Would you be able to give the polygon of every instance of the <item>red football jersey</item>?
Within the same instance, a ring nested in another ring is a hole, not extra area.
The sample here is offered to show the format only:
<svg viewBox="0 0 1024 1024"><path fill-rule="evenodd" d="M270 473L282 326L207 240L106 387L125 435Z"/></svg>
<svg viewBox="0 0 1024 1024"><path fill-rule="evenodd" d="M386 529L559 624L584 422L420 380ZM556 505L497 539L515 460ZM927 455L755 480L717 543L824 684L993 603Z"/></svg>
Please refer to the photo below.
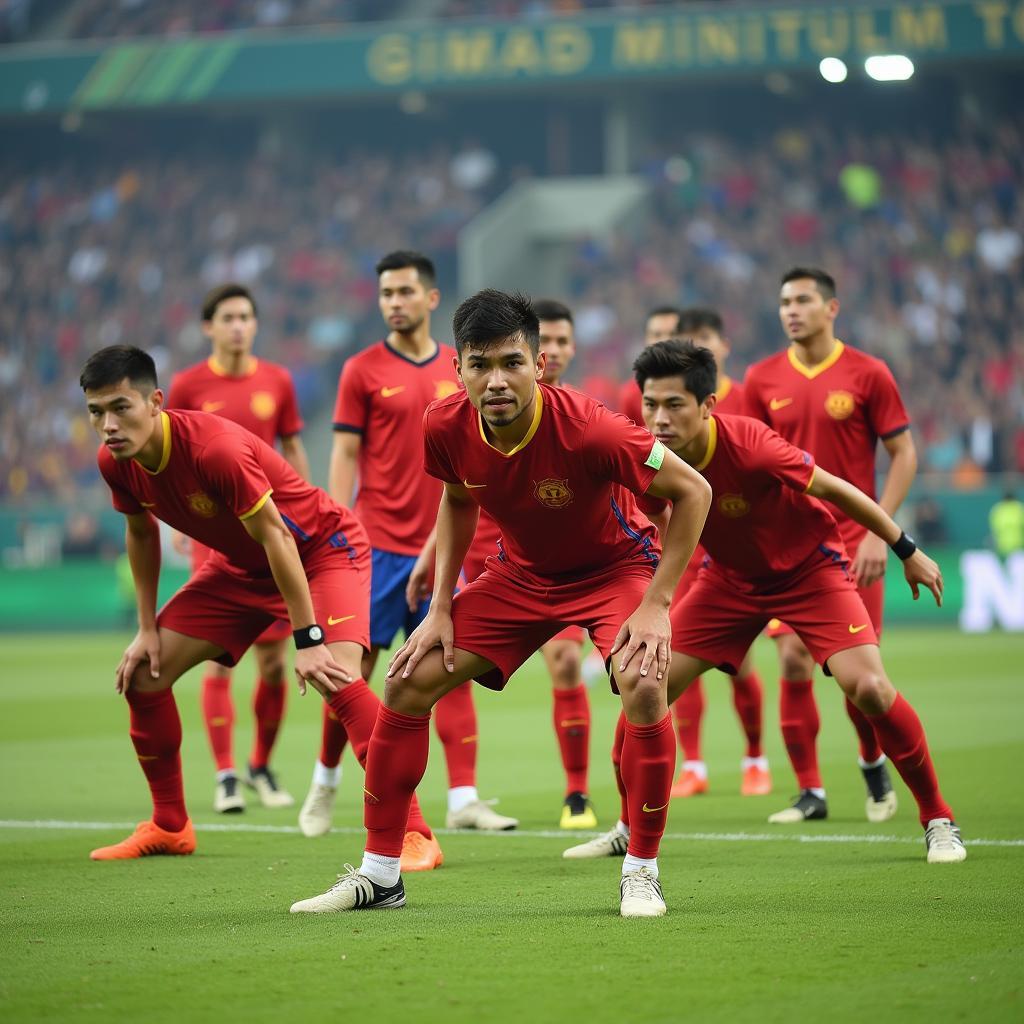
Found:
<svg viewBox="0 0 1024 1024"><path fill-rule="evenodd" d="M643 494L655 476L662 457L662 446L647 432L577 391L540 385L534 417L524 441L507 456L488 443L481 418L464 392L431 405L424 418L426 471L439 479L467 487L482 509L490 514L501 532L503 560L540 584L553 578L581 578L621 561L656 565L661 553L656 530L639 511L633 494Z"/></svg>
<svg viewBox="0 0 1024 1024"><path fill-rule="evenodd" d="M700 542L717 570L739 589L783 589L789 575L800 568L809 556L836 530L836 520L822 502L805 494L814 474L815 459L808 453L794 446L761 422L745 416L711 417L708 449L702 462L695 467L710 482L714 496Z"/></svg>
<svg viewBox="0 0 1024 1024"><path fill-rule="evenodd" d="M341 519L343 531L359 525L352 513L335 504L324 491L304 481L279 453L246 429L220 416L199 412L177 410L163 413L163 453L159 468L151 473L134 459L118 463L104 445L99 449L98 466L111 491L113 508L124 514L139 514L146 510L175 529L219 552L235 567L248 574L266 576L270 571L263 547L251 538L241 522L258 511L270 496L294 536L300 552L326 539L318 535L322 518L335 526ZM347 545L342 533L338 542Z"/></svg>
<svg viewBox="0 0 1024 1024"><path fill-rule="evenodd" d="M241 425L272 446L277 438L293 436L301 432L303 425L291 375L283 366L253 358L248 373L240 376L227 375L212 357L182 371L173 378L166 402L167 409L184 409L216 414Z"/></svg>
<svg viewBox="0 0 1024 1024"><path fill-rule="evenodd" d="M744 395L744 386L722 373L719 378L719 385L716 391L718 401L715 408L716 414L745 414ZM632 419L640 426L644 426L642 399L642 394L635 380L625 382L620 390L620 399L619 412Z"/></svg>
<svg viewBox="0 0 1024 1024"><path fill-rule="evenodd" d="M462 389L453 365L455 349L439 344L437 354L422 363L413 362L382 340L347 361L341 373L334 415L334 430L360 433L359 482L354 509L367 530L372 548L407 555L418 555L435 523L442 486L424 473L413 442L421 434L424 411L432 401L452 395Z"/></svg>
<svg viewBox="0 0 1024 1024"><path fill-rule="evenodd" d="M909 418L890 370L883 361L838 342L830 357L816 367L810 369L799 362L790 348L751 366L745 381L747 413L772 426L783 438L811 453L822 468L851 482L869 496L875 497L875 461L878 440L893 437L909 428ZM867 530L832 507L848 551L853 555Z"/></svg>

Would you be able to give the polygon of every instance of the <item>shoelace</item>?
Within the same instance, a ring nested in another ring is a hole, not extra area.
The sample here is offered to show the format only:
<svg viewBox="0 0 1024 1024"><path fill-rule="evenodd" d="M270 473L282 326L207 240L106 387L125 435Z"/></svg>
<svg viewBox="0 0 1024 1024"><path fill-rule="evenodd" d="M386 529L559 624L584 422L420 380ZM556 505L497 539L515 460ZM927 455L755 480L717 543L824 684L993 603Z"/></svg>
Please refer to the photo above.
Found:
<svg viewBox="0 0 1024 1024"><path fill-rule="evenodd" d="M333 794L327 786L320 786L316 791L312 802L311 811L318 813L327 813L330 806L330 799Z"/></svg>
<svg viewBox="0 0 1024 1024"><path fill-rule="evenodd" d="M934 846L938 845L951 847L956 845L959 838L954 830L954 826L946 822L930 826L926 832L926 838L930 846Z"/></svg>
<svg viewBox="0 0 1024 1024"><path fill-rule="evenodd" d="M657 881L651 873L645 868L641 868L640 870L624 877L626 881L626 893L632 898L640 898L652 901L659 898Z"/></svg>
<svg viewBox="0 0 1024 1024"><path fill-rule="evenodd" d="M355 880L358 876L358 871L351 863L346 863L342 866L345 868L345 873L336 875L337 881L331 886L332 891L338 889L346 884Z"/></svg>

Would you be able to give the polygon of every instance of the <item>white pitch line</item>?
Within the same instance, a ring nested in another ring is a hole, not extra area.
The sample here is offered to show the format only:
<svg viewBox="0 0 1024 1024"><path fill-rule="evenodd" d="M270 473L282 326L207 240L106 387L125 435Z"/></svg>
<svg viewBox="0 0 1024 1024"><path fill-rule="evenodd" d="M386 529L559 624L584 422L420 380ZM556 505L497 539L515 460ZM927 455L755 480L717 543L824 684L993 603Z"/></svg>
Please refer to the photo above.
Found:
<svg viewBox="0 0 1024 1024"><path fill-rule="evenodd" d="M783 842L849 844L919 844L922 837L869 834L815 834L781 831L777 833L720 833L708 832L666 833L664 839L669 841L714 842ZM0 820L0 830L100 831L133 829L136 823L51 820ZM521 838L557 839L567 842L582 840L602 833L592 831L532 830L513 830L505 832L494 832L467 830L434 829L438 835L470 835L510 839ZM199 823L194 825L196 832L227 833L257 833L299 835L299 829L295 826L248 824ZM968 837L966 845L985 847L1024 847L1024 839L993 839ZM355 827L339 827L331 830L334 835L361 836L365 830Z"/></svg>

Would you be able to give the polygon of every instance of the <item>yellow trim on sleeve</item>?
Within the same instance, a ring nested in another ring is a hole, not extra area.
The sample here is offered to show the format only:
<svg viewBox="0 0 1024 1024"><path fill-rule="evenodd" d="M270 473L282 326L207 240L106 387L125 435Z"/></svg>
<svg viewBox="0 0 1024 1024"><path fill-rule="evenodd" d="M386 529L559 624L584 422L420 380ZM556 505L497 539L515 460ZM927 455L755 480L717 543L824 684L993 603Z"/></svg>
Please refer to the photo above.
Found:
<svg viewBox="0 0 1024 1024"><path fill-rule="evenodd" d="M812 467L812 472L807 484L804 489L803 493L809 493L811 487L814 481L817 467Z"/></svg>
<svg viewBox="0 0 1024 1024"><path fill-rule="evenodd" d="M162 434L162 452L160 461L157 468L151 471L136 459L140 467L148 474L152 476L160 474L166 467L170 459L172 448L172 434L170 422L170 418L165 410L161 412Z"/></svg>
<svg viewBox="0 0 1024 1024"><path fill-rule="evenodd" d="M482 417L478 410L478 426L481 438L485 444L506 458L510 458L524 449L536 434L540 424L543 412L543 392L538 385L536 392L534 415L530 426L524 438L509 452L503 452L491 443L487 437Z"/></svg>
<svg viewBox="0 0 1024 1024"><path fill-rule="evenodd" d="M717 444L717 424L715 416L711 416L709 420L709 433L707 446L703 459L693 468L699 472L704 470L710 462L715 452Z"/></svg>
<svg viewBox="0 0 1024 1024"><path fill-rule="evenodd" d="M261 496L255 504L246 512L237 517L243 521L251 517L261 510L273 493L273 489L271 488Z"/></svg>
<svg viewBox="0 0 1024 1024"><path fill-rule="evenodd" d="M786 351L790 364L802 375L809 379L813 379L834 365L841 356L845 348L844 343L836 338L836 343L831 353L820 363L812 367L808 367L797 358L793 346Z"/></svg>

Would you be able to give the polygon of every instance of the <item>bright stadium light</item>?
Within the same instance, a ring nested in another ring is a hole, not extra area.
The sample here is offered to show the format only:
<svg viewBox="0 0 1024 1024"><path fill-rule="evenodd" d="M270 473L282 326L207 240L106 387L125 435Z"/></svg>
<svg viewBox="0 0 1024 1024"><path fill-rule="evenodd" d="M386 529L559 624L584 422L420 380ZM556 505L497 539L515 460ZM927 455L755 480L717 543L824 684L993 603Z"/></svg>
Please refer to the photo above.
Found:
<svg viewBox="0 0 1024 1024"><path fill-rule="evenodd" d="M891 54L889 55L877 55L866 58L864 66L866 73L873 79L877 81L906 81L912 77L915 70L914 65L910 58L901 54Z"/></svg>
<svg viewBox="0 0 1024 1024"><path fill-rule="evenodd" d="M848 75L848 69L846 64L843 60L833 57L828 57L821 60L819 67L820 75L828 82L836 84L845 81Z"/></svg>

